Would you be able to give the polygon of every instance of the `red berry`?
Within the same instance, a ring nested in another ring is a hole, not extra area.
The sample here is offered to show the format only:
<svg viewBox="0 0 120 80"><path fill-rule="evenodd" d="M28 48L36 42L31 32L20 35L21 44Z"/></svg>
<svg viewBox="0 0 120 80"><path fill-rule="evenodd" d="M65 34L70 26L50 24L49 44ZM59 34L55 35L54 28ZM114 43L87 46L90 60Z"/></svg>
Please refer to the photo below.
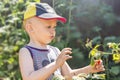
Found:
<svg viewBox="0 0 120 80"><path fill-rule="evenodd" d="M98 60L97 64L100 64L101 62L102 61Z"/></svg>

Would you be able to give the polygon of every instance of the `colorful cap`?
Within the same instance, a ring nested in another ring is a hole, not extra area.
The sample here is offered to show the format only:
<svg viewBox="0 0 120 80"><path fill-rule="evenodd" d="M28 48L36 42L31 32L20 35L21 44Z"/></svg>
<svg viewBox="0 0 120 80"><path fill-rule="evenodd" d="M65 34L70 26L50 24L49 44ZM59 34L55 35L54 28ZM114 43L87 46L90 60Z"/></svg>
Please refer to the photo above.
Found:
<svg viewBox="0 0 120 80"><path fill-rule="evenodd" d="M57 14L54 9L47 4L45 3L30 3L27 7L27 8L24 14L24 20L30 18L34 16L45 19L56 19L64 23L66 22L66 18L63 17Z"/></svg>

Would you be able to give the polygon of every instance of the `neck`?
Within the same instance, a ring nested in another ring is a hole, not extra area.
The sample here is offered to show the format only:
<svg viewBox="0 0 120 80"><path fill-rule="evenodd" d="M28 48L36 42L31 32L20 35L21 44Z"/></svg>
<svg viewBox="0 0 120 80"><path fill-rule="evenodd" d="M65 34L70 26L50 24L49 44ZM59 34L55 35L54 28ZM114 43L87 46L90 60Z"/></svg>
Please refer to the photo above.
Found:
<svg viewBox="0 0 120 80"><path fill-rule="evenodd" d="M43 44L39 42L32 40L31 39L28 45L36 48L45 49L47 48L47 45L45 44Z"/></svg>

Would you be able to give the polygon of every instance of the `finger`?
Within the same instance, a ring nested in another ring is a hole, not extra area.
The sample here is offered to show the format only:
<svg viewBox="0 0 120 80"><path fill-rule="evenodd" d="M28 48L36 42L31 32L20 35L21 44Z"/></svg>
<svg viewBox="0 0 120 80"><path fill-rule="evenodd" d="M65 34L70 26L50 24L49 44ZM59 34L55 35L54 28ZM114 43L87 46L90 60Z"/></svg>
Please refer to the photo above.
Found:
<svg viewBox="0 0 120 80"><path fill-rule="evenodd" d="M72 50L72 48L64 48L67 50Z"/></svg>
<svg viewBox="0 0 120 80"><path fill-rule="evenodd" d="M95 67L97 69L99 69L103 67L103 65L99 64L100 65L96 64Z"/></svg>
<svg viewBox="0 0 120 80"><path fill-rule="evenodd" d="M72 57L73 56L66 55L65 58L65 60L71 59Z"/></svg>
<svg viewBox="0 0 120 80"><path fill-rule="evenodd" d="M71 54L72 52L69 50L65 50L61 52L61 55Z"/></svg>
<svg viewBox="0 0 120 80"><path fill-rule="evenodd" d="M67 50L63 53L65 54L68 55L66 54L71 54L72 52Z"/></svg>
<svg viewBox="0 0 120 80"><path fill-rule="evenodd" d="M94 67L97 68L101 68L99 67L103 66L102 60L95 60L95 64Z"/></svg>
<svg viewBox="0 0 120 80"><path fill-rule="evenodd" d="M61 51L70 50L71 52L72 48L65 48Z"/></svg>
<svg viewBox="0 0 120 80"><path fill-rule="evenodd" d="M100 71L104 71L105 69L103 65L102 66L98 66L96 69Z"/></svg>
<svg viewBox="0 0 120 80"><path fill-rule="evenodd" d="M96 65L102 64L102 60L95 60Z"/></svg>
<svg viewBox="0 0 120 80"><path fill-rule="evenodd" d="M105 70L104 66L103 68L100 68L99 71L105 71Z"/></svg>

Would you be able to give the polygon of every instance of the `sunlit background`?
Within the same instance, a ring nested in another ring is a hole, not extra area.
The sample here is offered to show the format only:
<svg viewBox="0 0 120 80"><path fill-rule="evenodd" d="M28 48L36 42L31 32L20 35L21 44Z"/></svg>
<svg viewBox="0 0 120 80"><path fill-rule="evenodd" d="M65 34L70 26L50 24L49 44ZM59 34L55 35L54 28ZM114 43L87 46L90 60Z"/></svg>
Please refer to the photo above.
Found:
<svg viewBox="0 0 120 80"><path fill-rule="evenodd" d="M102 45L100 49L100 50L108 52L110 52L110 51L107 46L107 42L112 42L119 43L120 41L120 0L41 0L41 2L45 2L49 4L55 9L57 13L67 18L67 22L66 24L58 23L57 29L57 33L56 37L51 44L52 45L57 47L61 50L65 47L69 47L73 48L73 55L72 53L73 59L69 60L68 62L72 69L73 68L79 68L87 65L90 64L90 60L88 57L89 53L91 49L85 46L87 39L89 43L89 41L92 40L92 45L93 47L98 44ZM3 80L22 80L21 77L19 69L18 59L18 55L19 49L29 42L29 38L22 28L22 24L23 14L25 10L25 6L31 2L40 2L40 0L0 0L0 79ZM112 60L112 56L111 55L107 56L103 57L104 62L109 63L106 65L105 63L106 69L105 73L107 74L105 80L120 80L120 63L116 63ZM95 79L93 80L97 80L99 79Z"/></svg>

